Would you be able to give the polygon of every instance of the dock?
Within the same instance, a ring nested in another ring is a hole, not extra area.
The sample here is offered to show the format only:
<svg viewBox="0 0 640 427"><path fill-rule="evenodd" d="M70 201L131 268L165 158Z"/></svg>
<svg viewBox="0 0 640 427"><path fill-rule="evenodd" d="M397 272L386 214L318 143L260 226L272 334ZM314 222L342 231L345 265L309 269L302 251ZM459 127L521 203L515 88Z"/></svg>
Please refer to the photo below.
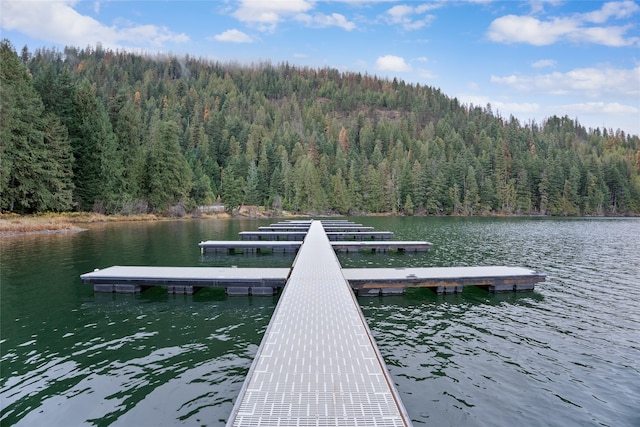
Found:
<svg viewBox="0 0 640 427"><path fill-rule="evenodd" d="M275 241L281 240L290 241L302 241L307 234L307 230L293 231L243 231L239 233L241 240L250 241L256 241L260 240Z"/></svg>
<svg viewBox="0 0 640 427"><path fill-rule="evenodd" d="M272 241L302 241L307 234L307 230L302 228L285 228L281 231L243 231L239 233L241 240L250 241L259 241L263 240ZM344 240L387 240L393 237L393 232L385 231L360 231L356 229L345 231L327 231L326 233L329 239L333 241ZM277 229L277 227L267 227L271 229ZM337 227L327 227L335 229ZM338 228L343 230L346 228Z"/></svg>
<svg viewBox="0 0 640 427"><path fill-rule="evenodd" d="M271 268L267 269L253 268L195 267L159 267L137 266L114 266L81 275L81 280L85 283L93 285L94 292L111 293L138 293L149 287L158 286L166 286L169 294L192 294L199 289L207 287L223 287L229 295L273 295L285 285L290 272L290 268Z"/></svg>
<svg viewBox="0 0 640 427"><path fill-rule="evenodd" d="M266 268L170 267L114 266L81 275L81 279L84 283L93 285L95 293L138 293L148 288L157 286L166 287L169 294L193 294L202 288L211 287L224 288L226 293L233 296L256 295L274 295L285 286L291 268ZM405 293L408 288L428 288L438 294L461 293L466 286L477 286L492 292L530 291L534 289L535 283L545 282L545 275L525 268L501 266L483 267L409 268L382 268L342 269L344 278L357 296L399 295Z"/></svg>
<svg viewBox="0 0 640 427"><path fill-rule="evenodd" d="M278 303L227 423L227 427L288 426L369 426L392 427L411 426L411 422L359 307L356 296L399 295L411 288L428 288L439 294L459 293L467 286L478 286L493 292L532 291L536 283L545 281L545 275L526 268L505 266L406 268L342 268L335 253L362 251L426 251L432 247L430 242L391 241L392 232L376 232L344 220L326 220L320 221L292 220L279 223L257 232L240 232L240 241L204 241L199 244L201 251L234 253L297 252L292 268L254 268L114 266L80 275L82 281L93 286L94 292L137 293L153 286L164 286L170 294L191 294L205 287L224 288L228 295L272 296L282 289Z"/></svg>
<svg viewBox="0 0 640 427"><path fill-rule="evenodd" d="M291 273L227 423L228 427L262 426L410 426L411 422L408 416L355 298L343 276L341 266L320 223L314 221L295 260Z"/></svg>
<svg viewBox="0 0 640 427"><path fill-rule="evenodd" d="M368 296L404 294L408 288L426 287L439 294L462 293L464 286L477 286L494 293L520 291L532 291L537 283L544 282L546 278L544 274L528 269L520 267L498 266L481 266L475 267L395 268L379 268L343 269L344 276L358 296Z"/></svg>
<svg viewBox="0 0 640 427"><path fill-rule="evenodd" d="M328 231L326 233L330 241L355 240L387 240L393 237L394 233L389 231Z"/></svg>
<svg viewBox="0 0 640 427"><path fill-rule="evenodd" d="M388 252L392 251L405 252L425 252L432 248L432 244L424 241L390 241L386 240L384 241L332 241L331 244L336 252L345 252L345 253L366 251L377 252Z"/></svg>
<svg viewBox="0 0 640 427"><path fill-rule="evenodd" d="M258 231L263 232L304 232L308 230L308 226L281 224L272 224L269 226L264 226L258 227ZM325 225L324 228L326 232L370 232L374 231L374 227L353 225Z"/></svg>
<svg viewBox="0 0 640 427"><path fill-rule="evenodd" d="M302 241L248 241L243 240L239 241L205 241L198 243L202 253L212 252L217 253L235 253L239 252L246 253L296 253L302 244Z"/></svg>
<svg viewBox="0 0 640 427"><path fill-rule="evenodd" d="M302 245L302 241L243 240L239 241L205 241L198 243L202 253L296 253ZM348 253L364 251L379 252L399 251L400 252L426 252L432 247L431 243L423 241L332 241L331 244L336 252L344 252Z"/></svg>

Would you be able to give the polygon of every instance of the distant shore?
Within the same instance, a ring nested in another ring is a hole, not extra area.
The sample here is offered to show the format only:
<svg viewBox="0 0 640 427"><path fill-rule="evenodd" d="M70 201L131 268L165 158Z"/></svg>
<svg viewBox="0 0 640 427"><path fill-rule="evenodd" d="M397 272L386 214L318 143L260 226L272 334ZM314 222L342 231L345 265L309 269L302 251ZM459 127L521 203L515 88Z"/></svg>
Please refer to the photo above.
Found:
<svg viewBox="0 0 640 427"><path fill-rule="evenodd" d="M13 236L79 232L87 230L83 225L95 223L153 221L174 220L182 218L171 217L153 214L123 215L105 215L101 214L80 212L76 213L52 213L32 215L0 214L0 238ZM200 216L193 216L189 215L182 217L183 219L200 218L229 218L229 215L223 213L219 214L204 214Z"/></svg>
<svg viewBox="0 0 640 427"><path fill-rule="evenodd" d="M277 213L255 207L242 207L233 216L225 212L188 214L180 217L155 214L118 215L109 215L87 212L51 213L29 215L7 214L0 214L0 238L15 236L63 233L72 233L86 231L86 224L124 222L139 222L202 219L219 219L242 218L264 219L270 218L307 217L326 217L339 215L302 213L293 214L288 212ZM394 216L394 213L364 213L356 216ZM538 217L542 215L510 215L495 213L487 216L499 217L512 216L534 216Z"/></svg>

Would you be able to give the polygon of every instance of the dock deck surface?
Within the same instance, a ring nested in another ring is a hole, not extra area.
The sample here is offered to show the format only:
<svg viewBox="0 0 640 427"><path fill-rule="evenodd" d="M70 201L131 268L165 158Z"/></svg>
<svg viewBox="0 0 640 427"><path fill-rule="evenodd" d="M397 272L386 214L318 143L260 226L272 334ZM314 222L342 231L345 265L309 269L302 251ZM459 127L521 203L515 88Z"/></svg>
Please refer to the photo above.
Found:
<svg viewBox="0 0 640 427"><path fill-rule="evenodd" d="M354 296L342 273L340 264L320 222L313 222L306 238L297 256L291 273L228 422L227 426L377 426L382 427L407 426L411 424Z"/></svg>
<svg viewBox="0 0 640 427"><path fill-rule="evenodd" d="M85 283L128 283L136 281L146 281L152 283L185 282L206 286L213 282L222 282L226 280L231 280L235 283L242 280L251 281L274 281L278 282L286 281L289 274L290 268L246 268L224 267L172 267L150 266L113 266L87 273L80 276Z"/></svg>
<svg viewBox="0 0 640 427"><path fill-rule="evenodd" d="M478 266L474 267L442 267L420 268L413 267L401 268L365 268L343 269L343 275L359 296L383 294L403 293L409 287L424 287L431 288L437 293L460 293L465 286L475 286L484 287L493 292L504 292L533 290L536 283L545 281L546 276L536 271L520 267L504 266Z"/></svg>

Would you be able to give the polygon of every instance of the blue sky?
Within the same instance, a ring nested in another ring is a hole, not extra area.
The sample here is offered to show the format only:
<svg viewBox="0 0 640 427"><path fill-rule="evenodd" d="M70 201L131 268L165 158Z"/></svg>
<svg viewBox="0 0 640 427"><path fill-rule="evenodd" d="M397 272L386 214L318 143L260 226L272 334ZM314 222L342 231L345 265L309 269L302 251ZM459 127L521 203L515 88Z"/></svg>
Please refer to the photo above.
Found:
<svg viewBox="0 0 640 427"><path fill-rule="evenodd" d="M94 46L100 42L104 47L139 52L185 54L215 60L249 64L267 61L313 67L329 67L434 86L464 103L485 106L490 103L493 111L505 117L514 116L524 123L534 120L540 122L553 114L577 119L588 128L605 127L640 135L640 3L636 1L562 1L558 0L514 1L470 0L466 1L270 0L217 1L125 0L88 1L66 0L43 1L29 0L2 0L0 7L1 36L10 40L18 51L26 44L32 51L39 47Z"/></svg>

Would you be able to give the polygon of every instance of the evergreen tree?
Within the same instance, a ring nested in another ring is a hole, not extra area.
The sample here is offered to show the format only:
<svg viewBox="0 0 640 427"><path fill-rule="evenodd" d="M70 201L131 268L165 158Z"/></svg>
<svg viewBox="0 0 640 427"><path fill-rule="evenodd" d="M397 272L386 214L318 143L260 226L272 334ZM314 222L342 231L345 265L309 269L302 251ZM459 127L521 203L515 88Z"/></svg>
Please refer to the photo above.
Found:
<svg viewBox="0 0 640 427"><path fill-rule="evenodd" d="M100 48L53 50L39 49L32 55L25 46L20 58L9 48L8 62L3 59L1 167L0 209L24 212L71 207L68 195L73 188L75 208L125 212L142 211L153 198L153 210L175 203L203 203L219 193L230 211L243 201L293 210L352 212L409 212L435 214L519 213L619 215L640 212L640 137L609 129L585 130L576 120L554 116L539 124L521 125L514 117L504 119L487 108L466 106L431 87L328 69L317 69L267 64L249 67L170 55L154 58ZM177 163L169 167L185 178L175 193L149 175L149 165L167 165L167 151L172 153ZM159 144L158 130L163 122L174 122L171 139L178 147ZM65 154L64 127L68 132L74 156ZM43 158L56 158L56 166L39 167ZM45 110L33 100L34 86ZM186 159L188 167L178 166Z"/></svg>
<svg viewBox="0 0 640 427"><path fill-rule="evenodd" d="M53 210L54 211L68 210L72 205L70 196L73 188L70 169L73 162L66 130L55 117L45 114L42 101L35 89L25 67L22 63L9 42L5 40L0 43L0 133L0 209L24 213Z"/></svg>
<svg viewBox="0 0 640 427"><path fill-rule="evenodd" d="M88 80L84 80L78 87L74 100L74 116L69 128L69 132L75 160L74 172L77 202L81 210L93 210L112 212L116 211L121 203L122 177L122 165L123 159L117 149L117 141L104 106L96 96L96 92Z"/></svg>
<svg viewBox="0 0 640 427"><path fill-rule="evenodd" d="M160 121L156 126L153 138L153 143L147 159L146 180L147 196L152 208L157 211L163 211L173 205L186 200L192 185L192 174L188 164L180 149L179 140L178 125L172 121Z"/></svg>

